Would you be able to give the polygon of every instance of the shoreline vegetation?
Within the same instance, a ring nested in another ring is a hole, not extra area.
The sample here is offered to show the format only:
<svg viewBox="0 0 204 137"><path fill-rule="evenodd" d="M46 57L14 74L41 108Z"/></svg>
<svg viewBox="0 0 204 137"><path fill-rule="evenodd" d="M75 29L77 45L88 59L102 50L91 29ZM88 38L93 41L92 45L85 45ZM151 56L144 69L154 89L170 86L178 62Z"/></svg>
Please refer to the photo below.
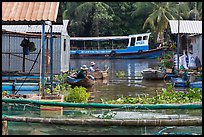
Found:
<svg viewBox="0 0 204 137"><path fill-rule="evenodd" d="M132 97L126 96L128 97L123 96L117 99L112 100L104 99L101 98L101 103L108 104L176 104L197 103L202 103L202 89L196 88L187 88L186 91L175 91L172 85L171 84L166 87L167 88L156 89L156 95L152 97L148 95L139 95L136 97ZM48 86L45 90L46 94L51 95L62 95L64 96L64 100L65 102L76 103L88 103L88 102L90 98L91 97L89 92L87 92L87 89L83 87L76 87L72 88L67 82L66 84L66 77L70 74L66 73L62 74L64 75L55 75L54 78L54 82L55 80L58 84L56 87L55 85L52 94ZM2 97L4 97L9 98L8 91L3 91L2 93ZM118 74L118 76L124 76L122 74Z"/></svg>
<svg viewBox="0 0 204 137"><path fill-rule="evenodd" d="M198 88L187 88L187 90L185 92L181 91L175 91L172 85L171 84L165 88L161 88L161 90L156 89L156 95L152 97L150 97L147 95L139 95L136 97L123 97L113 100L109 100L103 101L105 100L101 99L101 103L110 104L174 104L193 103L202 102L202 90ZM65 95L65 101L74 103L78 103L82 102L87 103L90 97L90 96L89 92L86 92L86 88L80 87L71 88L69 85L70 84L61 84L61 85L55 88L59 95L60 94ZM69 94L67 93L71 91L76 91L71 94ZM83 95L82 93L83 91Z"/></svg>
<svg viewBox="0 0 204 137"><path fill-rule="evenodd" d="M188 88L186 92L176 91L173 89L172 85L171 85L166 88L162 88L162 91L156 91L157 93L157 95L152 97L150 97L146 95L134 97L122 97L115 100L111 100L103 101L102 102L109 104L179 104L196 103L202 103L202 90L201 90L198 88Z"/></svg>
<svg viewBox="0 0 204 137"><path fill-rule="evenodd" d="M156 91L157 94L155 96L151 97L147 95L139 95L136 97L125 97L123 96L117 99L111 100L105 100L101 99L101 103L104 104L185 104L194 103L192 104L202 103L202 90L198 88L188 88L186 92L176 91L174 90L172 85L170 85L166 88L162 88L161 91L157 90ZM74 103L88 103L88 101L90 97L90 93L85 91L87 90L86 89L82 87L78 87L72 88L67 85L67 84L63 84L60 86L58 86L57 91L51 94L55 94L57 92L58 95L64 95L64 100L65 102ZM2 93L2 98L7 97L8 97L8 95ZM65 88L66 89L68 90L65 91ZM4 93L6 93L5 90ZM60 90L61 89L62 89L64 90ZM69 93L70 91L70 95Z"/></svg>

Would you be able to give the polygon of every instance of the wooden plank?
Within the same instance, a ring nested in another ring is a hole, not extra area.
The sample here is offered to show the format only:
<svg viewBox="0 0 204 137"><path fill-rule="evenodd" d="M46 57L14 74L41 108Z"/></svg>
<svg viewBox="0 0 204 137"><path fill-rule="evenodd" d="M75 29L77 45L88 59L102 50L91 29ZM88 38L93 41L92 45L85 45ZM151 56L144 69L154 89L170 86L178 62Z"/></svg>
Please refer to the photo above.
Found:
<svg viewBox="0 0 204 137"><path fill-rule="evenodd" d="M2 123L2 135L8 135L8 125L6 120L3 120Z"/></svg>

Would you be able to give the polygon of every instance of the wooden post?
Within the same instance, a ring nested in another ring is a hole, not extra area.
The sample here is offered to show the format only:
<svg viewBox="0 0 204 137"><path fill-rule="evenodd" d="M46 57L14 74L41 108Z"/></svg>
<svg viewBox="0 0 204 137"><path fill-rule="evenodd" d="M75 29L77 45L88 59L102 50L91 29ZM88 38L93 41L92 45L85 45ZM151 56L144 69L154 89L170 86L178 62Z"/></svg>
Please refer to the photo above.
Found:
<svg viewBox="0 0 204 137"><path fill-rule="evenodd" d="M12 98L15 98L15 86L13 81L12 88Z"/></svg>
<svg viewBox="0 0 204 137"><path fill-rule="evenodd" d="M8 135L8 125L6 120L2 121L2 135Z"/></svg>
<svg viewBox="0 0 204 137"><path fill-rule="evenodd" d="M25 72L25 53L23 53L23 66L22 71Z"/></svg>

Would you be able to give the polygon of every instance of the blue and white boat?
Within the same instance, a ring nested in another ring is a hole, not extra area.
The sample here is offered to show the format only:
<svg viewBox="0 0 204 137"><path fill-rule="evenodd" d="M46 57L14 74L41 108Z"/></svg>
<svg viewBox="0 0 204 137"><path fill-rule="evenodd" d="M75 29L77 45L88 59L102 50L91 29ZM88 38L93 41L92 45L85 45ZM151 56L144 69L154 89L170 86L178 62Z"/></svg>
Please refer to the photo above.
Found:
<svg viewBox="0 0 204 137"><path fill-rule="evenodd" d="M149 44L149 37L151 33L142 33L144 34L140 34L125 36L121 36L91 37L71 37L70 40L71 44L70 57L73 58L98 58L117 59L141 59L156 58L164 52L165 48L163 47L158 47L154 49L150 49ZM118 40L126 40L127 44L126 45L116 44L114 46L110 46L110 41L115 41ZM103 44L103 46L99 46L99 43L104 41L109 42L109 46ZM91 44L95 42L97 42L97 44ZM90 43L87 46L86 43ZM81 41L81 44L78 43Z"/></svg>

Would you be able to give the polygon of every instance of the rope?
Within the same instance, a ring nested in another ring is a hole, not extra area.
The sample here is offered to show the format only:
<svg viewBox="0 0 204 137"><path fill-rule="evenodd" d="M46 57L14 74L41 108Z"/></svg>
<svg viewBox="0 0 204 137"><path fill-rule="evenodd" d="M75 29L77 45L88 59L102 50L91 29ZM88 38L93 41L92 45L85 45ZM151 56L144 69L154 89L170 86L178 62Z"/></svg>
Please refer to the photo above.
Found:
<svg viewBox="0 0 204 137"><path fill-rule="evenodd" d="M36 58L35 61L34 61L32 66L30 70L29 71L29 72L26 76L24 80L21 85L15 93L16 94L17 94L19 90L20 90L27 78L30 74L33 69L33 68L35 64L36 63L41 51L41 49L40 49Z"/></svg>

